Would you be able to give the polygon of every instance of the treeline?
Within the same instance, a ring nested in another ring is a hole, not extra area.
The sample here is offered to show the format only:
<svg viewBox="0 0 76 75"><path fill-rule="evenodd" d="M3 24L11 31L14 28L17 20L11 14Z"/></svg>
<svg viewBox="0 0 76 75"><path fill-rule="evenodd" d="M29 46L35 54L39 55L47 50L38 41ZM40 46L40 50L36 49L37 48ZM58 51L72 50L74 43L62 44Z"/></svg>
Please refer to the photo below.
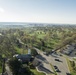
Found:
<svg viewBox="0 0 76 75"><path fill-rule="evenodd" d="M7 57L11 57L17 52L15 48L15 47L22 48L23 48L23 45L19 42L19 38L25 45L26 43L26 47L24 48L28 47L32 47L30 48L35 47L36 47L40 49L41 50L49 52L54 49L59 49L66 45L71 43L76 42L76 27L68 26L67 27L63 26L54 26L48 27L49 26L45 27L33 27L29 28L13 29L2 29L0 30L0 34L3 34L1 35L0 36L0 55L4 55L3 54Z"/></svg>

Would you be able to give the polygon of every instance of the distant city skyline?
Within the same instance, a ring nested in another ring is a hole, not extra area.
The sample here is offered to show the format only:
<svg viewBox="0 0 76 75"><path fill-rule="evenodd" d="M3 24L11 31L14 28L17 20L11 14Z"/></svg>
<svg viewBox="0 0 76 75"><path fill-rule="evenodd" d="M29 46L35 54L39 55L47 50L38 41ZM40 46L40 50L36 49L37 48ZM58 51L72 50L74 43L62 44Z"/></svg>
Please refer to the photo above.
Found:
<svg viewBox="0 0 76 75"><path fill-rule="evenodd" d="M0 0L0 22L24 22L39 23L53 23L57 24L55 23L64 24L76 24L76 0Z"/></svg>

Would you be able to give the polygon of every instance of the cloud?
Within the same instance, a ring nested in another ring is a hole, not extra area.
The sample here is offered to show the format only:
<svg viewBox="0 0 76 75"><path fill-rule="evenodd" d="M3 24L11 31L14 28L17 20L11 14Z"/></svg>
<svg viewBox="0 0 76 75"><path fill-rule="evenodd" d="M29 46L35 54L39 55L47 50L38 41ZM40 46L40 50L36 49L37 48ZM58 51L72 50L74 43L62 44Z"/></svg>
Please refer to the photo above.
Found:
<svg viewBox="0 0 76 75"><path fill-rule="evenodd" d="M4 13L4 9L0 7L0 13Z"/></svg>

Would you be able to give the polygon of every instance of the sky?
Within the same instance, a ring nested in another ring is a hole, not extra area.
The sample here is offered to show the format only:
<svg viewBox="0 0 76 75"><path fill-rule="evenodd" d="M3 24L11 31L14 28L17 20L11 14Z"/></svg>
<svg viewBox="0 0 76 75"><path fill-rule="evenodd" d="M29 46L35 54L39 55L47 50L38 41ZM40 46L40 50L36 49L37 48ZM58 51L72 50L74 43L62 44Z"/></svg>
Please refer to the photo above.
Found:
<svg viewBox="0 0 76 75"><path fill-rule="evenodd" d="M41 23L54 23L69 24L76 24L76 0L0 0L0 22L26 22Z"/></svg>

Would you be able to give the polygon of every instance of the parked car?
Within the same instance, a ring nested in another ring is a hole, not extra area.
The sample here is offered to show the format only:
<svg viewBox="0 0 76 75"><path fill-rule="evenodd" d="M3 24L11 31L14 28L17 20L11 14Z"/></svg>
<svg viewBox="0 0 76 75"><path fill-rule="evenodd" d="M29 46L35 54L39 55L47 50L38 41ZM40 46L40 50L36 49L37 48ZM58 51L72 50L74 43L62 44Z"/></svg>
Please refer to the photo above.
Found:
<svg viewBox="0 0 76 75"><path fill-rule="evenodd" d="M66 75L72 75L70 73L66 73Z"/></svg>
<svg viewBox="0 0 76 75"><path fill-rule="evenodd" d="M53 67L56 69L59 67L55 66Z"/></svg>
<svg viewBox="0 0 76 75"><path fill-rule="evenodd" d="M55 61L61 61L59 59L55 59Z"/></svg>
<svg viewBox="0 0 76 75"><path fill-rule="evenodd" d="M57 72L61 72L58 68L56 71Z"/></svg>
<svg viewBox="0 0 76 75"><path fill-rule="evenodd" d="M57 66L54 66L56 72L61 72L58 68Z"/></svg>

